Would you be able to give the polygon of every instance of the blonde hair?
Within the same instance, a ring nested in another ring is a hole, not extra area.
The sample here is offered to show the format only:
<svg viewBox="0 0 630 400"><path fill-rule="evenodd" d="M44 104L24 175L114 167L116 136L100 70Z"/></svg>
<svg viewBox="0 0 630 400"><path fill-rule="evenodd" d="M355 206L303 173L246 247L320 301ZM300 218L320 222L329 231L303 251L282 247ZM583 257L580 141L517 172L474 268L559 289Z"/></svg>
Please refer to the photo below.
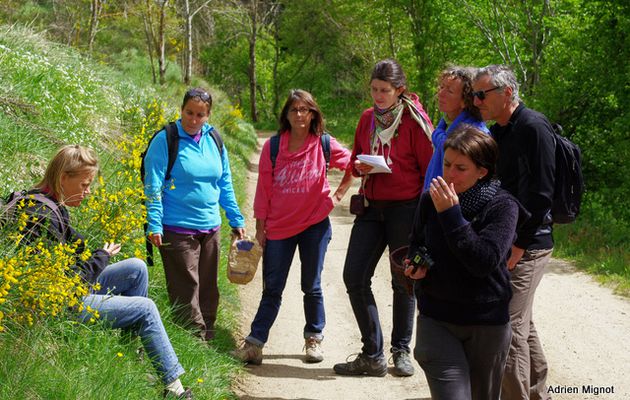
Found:
<svg viewBox="0 0 630 400"><path fill-rule="evenodd" d="M48 188L51 192L58 200L63 201L63 192L61 186L61 179L64 174L71 176L75 176L87 172L96 175L99 170L98 159L95 152L90 148L77 145L67 145L59 149L48 165L43 178L35 187L39 189L43 189Z"/></svg>

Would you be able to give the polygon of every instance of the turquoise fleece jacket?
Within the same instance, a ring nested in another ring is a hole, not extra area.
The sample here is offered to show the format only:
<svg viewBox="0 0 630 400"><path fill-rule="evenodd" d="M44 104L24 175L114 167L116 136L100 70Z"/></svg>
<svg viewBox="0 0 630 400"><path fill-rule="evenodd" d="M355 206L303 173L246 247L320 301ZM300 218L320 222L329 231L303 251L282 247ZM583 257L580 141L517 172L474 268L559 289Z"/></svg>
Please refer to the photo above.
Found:
<svg viewBox="0 0 630 400"><path fill-rule="evenodd" d="M146 198L148 233L163 234L163 225L174 226L191 229L211 229L221 224L220 205L225 211L231 227L244 227L244 219L239 209L234 193L228 156L225 148L220 152L209 132L215 128L206 123L203 125L201 138L198 144L183 129L178 119L179 148L169 181L165 181L168 155L165 129L160 131L151 142L145 157L145 182L144 191Z"/></svg>

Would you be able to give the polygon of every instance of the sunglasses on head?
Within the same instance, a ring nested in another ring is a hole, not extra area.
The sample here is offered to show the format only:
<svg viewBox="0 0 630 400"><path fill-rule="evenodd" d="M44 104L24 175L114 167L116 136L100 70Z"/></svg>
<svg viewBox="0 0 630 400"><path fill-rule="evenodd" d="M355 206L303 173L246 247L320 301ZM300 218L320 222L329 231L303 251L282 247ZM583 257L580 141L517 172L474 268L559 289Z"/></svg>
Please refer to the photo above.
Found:
<svg viewBox="0 0 630 400"><path fill-rule="evenodd" d="M190 98L197 97L202 101L207 102L210 100L210 96L207 92L200 90L196 89L192 89L188 91L187 91L185 95L186 98Z"/></svg>
<svg viewBox="0 0 630 400"><path fill-rule="evenodd" d="M476 97L481 101L482 101L486 98L486 94L495 90L503 88L501 86L497 86L490 89L484 90L476 91L472 93L473 98Z"/></svg>

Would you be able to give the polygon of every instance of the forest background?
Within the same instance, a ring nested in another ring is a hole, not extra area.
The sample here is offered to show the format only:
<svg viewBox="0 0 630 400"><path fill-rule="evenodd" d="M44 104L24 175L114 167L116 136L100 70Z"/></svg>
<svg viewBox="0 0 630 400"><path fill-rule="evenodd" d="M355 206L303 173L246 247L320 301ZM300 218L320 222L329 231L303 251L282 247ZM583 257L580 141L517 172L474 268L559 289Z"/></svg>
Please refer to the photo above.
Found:
<svg viewBox="0 0 630 400"><path fill-rule="evenodd" d="M255 140L244 119L260 129L276 129L278 113L290 88L301 88L314 93L326 117L327 129L350 146L360 112L371 105L368 89L369 75L375 61L390 57L397 58L406 72L410 90L417 93L435 124L440 118L436 103L436 76L448 64L479 66L496 63L511 64L522 83L521 96L526 104L564 127L564 134L581 146L587 190L578 222L555 227L556 255L569 258L625 294L630 293L630 210L628 199L630 195L630 113L630 59L628 37L630 30L630 2L611 0L305 0L299 1L221 0L0 0L0 44L1 82L6 90L0 94L0 114L3 163L12 167L0 172L3 192L20 188L15 166L22 172L39 163L21 159L27 146L34 146L40 154L49 156L60 143L75 141L96 145L115 155L122 130L141 129L145 137L129 153L136 156L146 143L146 136L175 113L185 86L208 83L219 102L213 118L224 134L236 169L243 168ZM60 64L38 75L9 77L10 53L21 45L33 54ZM221 372L208 370L194 371L202 386L227 387L208 380L219 379ZM120 84L117 93L93 87L109 79L122 82L122 75L139 89ZM234 345L228 340L213 356L228 363L225 350ZM58 84L74 74L83 86L67 87ZM37 113L45 102L59 103L54 112ZM195 365L197 346L191 345L185 362ZM34 32L52 42L29 46ZM25 94L24 87L28 86L51 88L41 93ZM34 129L45 139L29 142L28 131ZM61 57L51 57L59 50L54 43L73 49L60 51ZM131 362L127 372L132 380L137 370ZM15 374L1 362L0 373ZM93 63L83 71L78 59ZM16 349L25 349L34 342L29 340ZM109 120L119 121L118 127L105 123ZM160 309L168 308L161 291L162 305ZM175 341L187 342L185 333ZM210 398L224 396L216 390ZM177 329L169 325L169 335ZM92 83L90 74L99 76ZM70 375L66 369L56 373ZM3 309L0 303L0 328Z"/></svg>

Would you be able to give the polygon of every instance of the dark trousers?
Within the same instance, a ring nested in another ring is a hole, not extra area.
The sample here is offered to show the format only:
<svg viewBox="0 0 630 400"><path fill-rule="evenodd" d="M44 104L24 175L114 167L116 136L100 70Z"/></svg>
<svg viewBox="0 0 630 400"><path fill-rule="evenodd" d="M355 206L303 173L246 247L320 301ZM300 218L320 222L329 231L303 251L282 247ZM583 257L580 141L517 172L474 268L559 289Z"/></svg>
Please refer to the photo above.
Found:
<svg viewBox="0 0 630 400"><path fill-rule="evenodd" d="M387 207L368 207L364 215L356 217L351 234L344 267L343 277L352 308L360 330L363 344L362 352L369 357L376 358L383 356L383 337L376 303L371 288L371 282L376 266L387 246L390 253L398 248L409 244L409 235L412 225L417 201L410 201ZM410 352L410 343L413 330L413 321L415 309L415 296L407 292L404 286L392 278L393 298L393 326L391 336L391 348Z"/></svg>
<svg viewBox="0 0 630 400"><path fill-rule="evenodd" d="M185 326L198 330L203 337L208 339L214 337L214 326L216 319L219 300L218 278L219 246L220 232L218 231L208 234L187 235L165 231L163 238L165 244L159 248L164 267L168 292L170 301L173 306L177 322Z"/></svg>
<svg viewBox="0 0 630 400"><path fill-rule="evenodd" d="M419 314L414 356L424 371L433 400L499 400L504 367L507 356L512 331L509 323L502 325L456 325L435 320Z"/></svg>

